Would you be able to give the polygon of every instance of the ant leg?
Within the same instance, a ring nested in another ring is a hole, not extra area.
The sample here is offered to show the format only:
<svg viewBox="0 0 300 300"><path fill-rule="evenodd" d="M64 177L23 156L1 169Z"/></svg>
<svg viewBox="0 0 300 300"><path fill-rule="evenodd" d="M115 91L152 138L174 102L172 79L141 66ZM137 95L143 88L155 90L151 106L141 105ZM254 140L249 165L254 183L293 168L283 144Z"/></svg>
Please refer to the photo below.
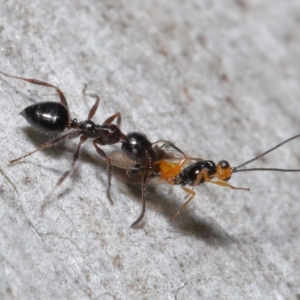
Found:
<svg viewBox="0 0 300 300"><path fill-rule="evenodd" d="M98 108L98 106L100 102L100 97L98 95L94 94L87 94L90 96L96 98L96 100L93 106L92 107L89 112L88 119L89 120L91 120L96 112Z"/></svg>
<svg viewBox="0 0 300 300"><path fill-rule="evenodd" d="M103 125L110 125L117 117L117 126L120 127L121 123L121 114L118 112L108 118L104 121Z"/></svg>
<svg viewBox="0 0 300 300"><path fill-rule="evenodd" d="M93 145L95 148L98 154L106 159L108 164L107 173L108 184L107 191L107 196L110 202L113 204L113 201L110 195L111 182L112 174L112 163L111 159L97 144L98 142L96 138L94 141L93 139Z"/></svg>
<svg viewBox="0 0 300 300"><path fill-rule="evenodd" d="M100 97L98 95L90 93L86 93L87 85L87 84L84 85L83 94L91 97L96 98L96 102L95 103L91 109L89 113L88 120L90 120L94 115L97 110L100 101ZM114 120L115 119L117 118L117 126L120 127L121 125L121 115L120 113L116 113L104 121L103 125L107 125L111 124Z"/></svg>
<svg viewBox="0 0 300 300"><path fill-rule="evenodd" d="M81 132L75 131L72 132L70 132L56 139L50 141L44 144L38 148L31 152L16 159L9 161L10 166L11 165L35 153L39 151L52 146L62 141L67 138L75 138L79 136Z"/></svg>
<svg viewBox="0 0 300 300"><path fill-rule="evenodd" d="M194 197L196 193L194 191L183 186L180 187L184 190L184 191L188 193L187 197L188 196L189 198L188 199L180 208L173 216L170 220L171 221L172 221L179 216L179 215L182 211L182 210L186 208L187 205L191 202Z"/></svg>
<svg viewBox="0 0 300 300"><path fill-rule="evenodd" d="M57 183L55 187L55 188L61 184L67 177L73 169L74 168L77 161L79 157L80 149L82 145L88 138L84 136L81 136L80 141L78 145L75 153L74 154L72 162L71 167L69 170L64 173Z"/></svg>
<svg viewBox="0 0 300 300"><path fill-rule="evenodd" d="M146 191L148 175L149 170L149 166L148 165L145 173L143 177L142 186L142 210L139 217L132 223L131 227L133 227L139 224L142 220L145 214L146 208Z"/></svg>
<svg viewBox="0 0 300 300"><path fill-rule="evenodd" d="M236 187L231 185L226 182L219 180L214 181L214 180L209 179L205 179L205 181L215 184L225 187L228 187L235 190L244 190L249 191L250 189L251 188Z"/></svg>
<svg viewBox="0 0 300 300"><path fill-rule="evenodd" d="M82 145L88 138L84 136L81 136L80 141L74 154L71 166L71 168L62 175L56 184L49 193L46 197L45 200L44 204L42 206L41 211L44 211L46 205L48 201L47 201L56 189L56 188L60 186L72 171L74 168L77 161L79 157L80 149Z"/></svg>
<svg viewBox="0 0 300 300"><path fill-rule="evenodd" d="M64 95L61 90L57 87L51 84L41 81L34 79L26 78L10 75L1 71L0 72L0 73L8 77L9 77L26 81L33 84L38 85L54 88L58 94L60 98L60 102L69 110L68 104L66 99Z"/></svg>
<svg viewBox="0 0 300 300"><path fill-rule="evenodd" d="M117 125L120 129L121 125L121 113L118 118L117 116Z"/></svg>
<svg viewBox="0 0 300 300"><path fill-rule="evenodd" d="M84 85L83 94L91 97L96 98L96 100L94 104L90 110L89 112L88 119L89 120L91 120L96 112L98 108L98 106L100 102L100 97L97 95L92 93L90 94L91 93L86 93L87 84Z"/></svg>

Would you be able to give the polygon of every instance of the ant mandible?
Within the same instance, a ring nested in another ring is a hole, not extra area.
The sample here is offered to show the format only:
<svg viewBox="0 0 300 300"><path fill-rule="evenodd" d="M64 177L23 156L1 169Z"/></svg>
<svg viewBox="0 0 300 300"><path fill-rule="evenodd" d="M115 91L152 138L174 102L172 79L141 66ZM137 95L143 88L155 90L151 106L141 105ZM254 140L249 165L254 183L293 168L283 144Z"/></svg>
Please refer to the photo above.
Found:
<svg viewBox="0 0 300 300"><path fill-rule="evenodd" d="M31 126L45 133L51 133L58 134L63 132L67 129L72 131L61 136L42 145L38 148L20 157L10 161L11 165L39 151L52 146L68 138L72 139L80 137L80 141L74 154L70 169L63 174L58 181L47 197L49 197L58 186L64 181L74 168L79 157L80 149L83 144L87 139L92 138L94 147L99 155L105 158L108 164L107 175L108 180L107 195L110 201L113 202L110 195L112 171L112 162L110 158L99 146L111 145L121 143L122 152L130 159L136 163L138 167L145 170L142 182L142 200L143 204L141 214L131 226L139 224L143 218L146 207L146 189L148 176L153 167L153 163L158 159L153 146L159 143L163 143L162 148L167 144L182 154L181 150L176 147L173 143L165 140L161 140L151 143L143 133L135 132L131 132L126 135L120 130L121 122L121 114L118 112L106 119L102 125L96 124L91 120L97 111L100 100L99 96L95 94L84 94L97 99L89 112L87 120L78 123L77 118L71 119L70 112L66 98L59 88L51 84L42 81L10 75L1 71L1 74L8 77L25 81L37 85L54 88L60 98L60 102L41 102L28 106L20 113ZM118 124L111 124L116 120Z"/></svg>

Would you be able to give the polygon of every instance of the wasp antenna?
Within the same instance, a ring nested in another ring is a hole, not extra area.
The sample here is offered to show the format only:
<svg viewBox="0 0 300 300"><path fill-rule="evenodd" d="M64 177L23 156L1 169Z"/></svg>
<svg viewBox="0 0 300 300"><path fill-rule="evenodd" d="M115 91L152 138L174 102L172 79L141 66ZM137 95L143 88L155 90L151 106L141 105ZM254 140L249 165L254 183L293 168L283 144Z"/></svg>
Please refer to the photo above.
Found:
<svg viewBox="0 0 300 300"><path fill-rule="evenodd" d="M266 151L256 157L253 158L233 168L232 167L232 172L237 173L235 172L248 171L270 171L289 172L299 172L300 170L300 169L287 169L267 168L257 168L245 169L237 170L244 166L256 160L257 160L271 152L285 144L299 137L300 137L300 134L298 134L280 143Z"/></svg>
<svg viewBox="0 0 300 300"><path fill-rule="evenodd" d="M255 171L266 171L289 172L300 172L300 169L289 169L273 168L255 168L241 169L237 169L233 168L232 171L234 173L240 172Z"/></svg>

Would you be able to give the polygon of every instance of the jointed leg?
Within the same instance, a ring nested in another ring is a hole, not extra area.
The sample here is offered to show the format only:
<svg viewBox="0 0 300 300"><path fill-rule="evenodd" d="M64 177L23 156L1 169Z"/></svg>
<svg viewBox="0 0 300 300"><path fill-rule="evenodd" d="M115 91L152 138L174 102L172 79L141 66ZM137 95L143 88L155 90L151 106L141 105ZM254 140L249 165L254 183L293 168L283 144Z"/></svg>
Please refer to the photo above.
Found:
<svg viewBox="0 0 300 300"><path fill-rule="evenodd" d="M209 182L215 184L225 187L228 187L232 189L239 190L244 190L248 191L250 190L249 188L237 187L233 186L226 182L221 180L217 180L211 179L208 175L206 170L204 168L198 175L194 183L193 188L201 183L202 180L204 179L205 182Z"/></svg>
<svg viewBox="0 0 300 300"><path fill-rule="evenodd" d="M195 196L195 192L193 191L194 187L200 184L203 179L204 179L205 182L209 182L215 184L225 187L228 187L232 189L239 190L244 190L248 191L251 189L247 188L235 187L231 185L226 182L219 180L214 180L210 179L208 175L206 170L202 170L198 175L196 179L192 188L193 189L189 189L183 186L181 186L183 190L184 190L189 194L185 197L188 197L188 200L183 204L179 210L171 219L171 221L175 219L182 211L191 201L194 197Z"/></svg>
<svg viewBox="0 0 300 300"><path fill-rule="evenodd" d="M92 93L90 94L91 93L86 93L86 91L87 85L85 85L83 90L83 94L91 97L96 98L96 100L94 104L90 110L89 112L88 119L89 120L91 120L96 112L98 108L98 106L100 102L100 97L97 95Z"/></svg>
<svg viewBox="0 0 300 300"><path fill-rule="evenodd" d="M94 105L91 109L88 118L89 120L93 117L98 107L99 101L100 103L100 98L98 95L90 93L86 93L86 91L87 85L85 85L83 90L83 94L89 96L96 98L96 101ZM104 121L103 125L107 125L111 124L117 117L117 126L120 127L121 125L121 114L117 112Z"/></svg>
<svg viewBox="0 0 300 300"><path fill-rule="evenodd" d="M104 121L103 125L110 125L117 117L117 126L120 127L121 123L121 114L118 112L108 118Z"/></svg>
<svg viewBox="0 0 300 300"><path fill-rule="evenodd" d="M74 138L80 135L80 133L76 131L72 131L56 139L50 141L44 144L38 148L31 152L16 159L9 161L10 166L18 161L23 159L39 151L52 146L62 141L67 138Z"/></svg>
<svg viewBox="0 0 300 300"><path fill-rule="evenodd" d="M107 191L107 196L111 203L113 203L113 201L110 195L111 182L112 174L112 163L111 159L97 144L97 140L96 138L93 142L93 146L94 146L98 154L106 159L108 164L107 173L108 184Z"/></svg>
<svg viewBox="0 0 300 300"><path fill-rule="evenodd" d="M171 219L171 221L175 219L182 211L192 200L194 197L196 193L193 190L195 187L196 186L200 184L204 177L205 179L208 178L209 178L205 169L203 169L198 175L196 179L192 188L193 189L189 189L183 186L181 186L184 191L188 193L185 198L186 199L187 197L187 201L183 204L179 210Z"/></svg>
<svg viewBox="0 0 300 300"><path fill-rule="evenodd" d="M96 100L94 104L90 110L88 117L88 120L91 120L96 112L98 108L98 106L100 102L100 97L98 95L94 94L90 94L88 95L96 98Z"/></svg>
<svg viewBox="0 0 300 300"><path fill-rule="evenodd" d="M8 77L9 77L26 81L33 84L38 85L54 88L58 94L60 98L61 103L68 109L68 104L66 99L64 95L61 90L57 87L51 84L41 81L34 79L25 78L16 76L10 75L1 71L0 72L0 73Z"/></svg>
<svg viewBox="0 0 300 300"><path fill-rule="evenodd" d="M72 171L74 168L77 161L79 157L80 149L82 145L87 139L87 137L83 136L81 136L80 141L74 154L71 166L71 168L62 175L56 184L52 189L48 195L46 196L44 205L43 205L41 210L43 211L47 203L47 201L46 200L50 198L53 193L56 189L58 187L59 187Z"/></svg>
<svg viewBox="0 0 300 300"><path fill-rule="evenodd" d="M205 180L208 182L219 185L224 187L228 187L232 189L239 190L244 190L249 191L250 189L251 188L236 187L231 185L226 182L219 180L215 180L207 179L209 180Z"/></svg>
<svg viewBox="0 0 300 300"><path fill-rule="evenodd" d="M191 202L195 195L195 192L194 191L183 186L181 186L184 191L188 193L187 198L188 196L188 199L180 208L170 220L171 221L173 221L176 217L180 216L179 215L186 206Z"/></svg>
<svg viewBox="0 0 300 300"><path fill-rule="evenodd" d="M142 220L145 214L146 208L146 191L148 176L149 170L149 166L147 166L146 171L143 177L142 186L142 210L139 217L138 216L137 220L133 222L131 226L133 227L139 224Z"/></svg>

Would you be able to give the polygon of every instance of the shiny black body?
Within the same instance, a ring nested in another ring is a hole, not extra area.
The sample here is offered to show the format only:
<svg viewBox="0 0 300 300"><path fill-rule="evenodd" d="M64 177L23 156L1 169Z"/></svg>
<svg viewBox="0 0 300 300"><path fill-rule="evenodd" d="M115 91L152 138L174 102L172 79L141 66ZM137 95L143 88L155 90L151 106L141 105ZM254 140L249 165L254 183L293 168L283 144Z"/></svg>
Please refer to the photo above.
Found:
<svg viewBox="0 0 300 300"><path fill-rule="evenodd" d="M216 164L212 161L208 160L204 160L202 161L198 161L194 163L182 170L180 174L176 175L174 179L174 184L179 184L183 186L187 185L194 186L196 182L197 176L198 178L199 173L205 169L209 177L215 175L217 169ZM198 184L204 183L205 179L206 178L202 177L201 177L199 182Z"/></svg>
<svg viewBox="0 0 300 300"><path fill-rule="evenodd" d="M69 122L69 112L67 108L63 104L56 102L43 102L34 104L27 107L20 113L26 120L30 125L37 129L47 133L59 133L63 132L66 128Z"/></svg>
<svg viewBox="0 0 300 300"><path fill-rule="evenodd" d="M70 119L69 112L66 106L57 102L43 102L34 104L27 107L20 113L30 125L37 129L46 133L61 133L66 129L74 129L70 134L69 138L75 138L79 136L95 139L94 142L100 145L110 145L125 141L126 137L117 125L113 124L106 120L102 125L96 124L90 119L80 122L75 119Z"/></svg>
<svg viewBox="0 0 300 300"><path fill-rule="evenodd" d="M130 159L136 162L138 165L143 166L150 166L151 164L155 159L156 155L151 142L147 139L146 135L143 134L138 132L131 132L127 134L126 138L123 142L121 148L124 154Z"/></svg>
<svg viewBox="0 0 300 300"><path fill-rule="evenodd" d="M104 145L112 145L124 140L126 137L121 131L119 127L117 125L113 124L105 124L101 125L97 124L90 120L85 120L87 121L80 122L78 123L78 127L80 131L80 134L88 138L98 139L97 140L97 144Z"/></svg>

